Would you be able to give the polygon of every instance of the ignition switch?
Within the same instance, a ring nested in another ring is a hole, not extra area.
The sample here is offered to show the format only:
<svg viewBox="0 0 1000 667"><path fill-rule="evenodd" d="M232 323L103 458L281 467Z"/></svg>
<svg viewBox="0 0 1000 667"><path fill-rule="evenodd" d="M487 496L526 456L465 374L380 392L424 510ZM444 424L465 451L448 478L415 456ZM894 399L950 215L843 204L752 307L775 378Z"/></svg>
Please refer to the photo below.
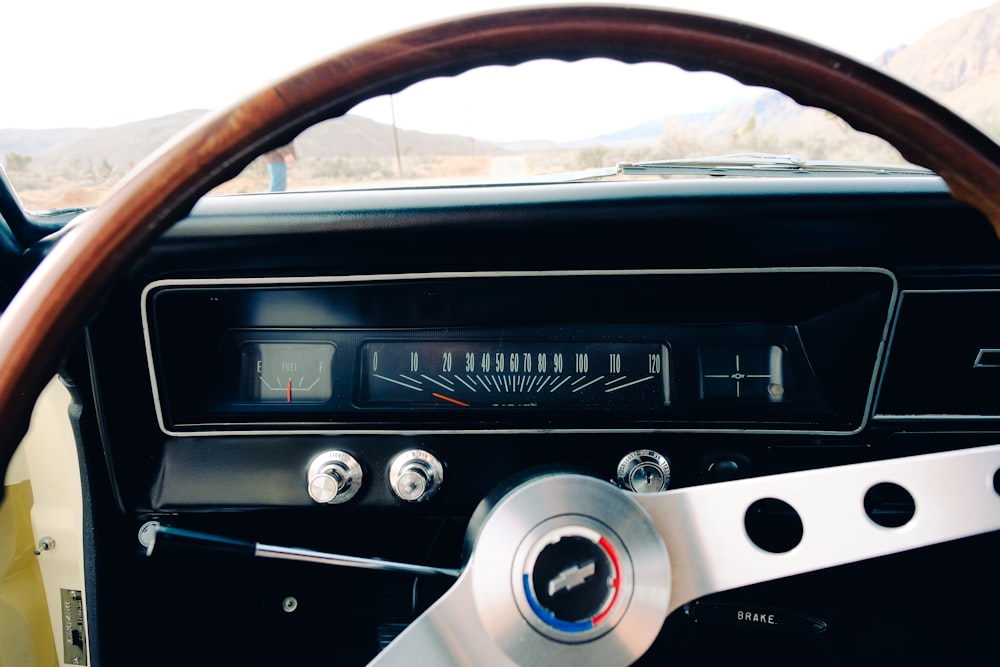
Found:
<svg viewBox="0 0 1000 667"><path fill-rule="evenodd" d="M642 494L656 493L665 490L669 485L671 473L670 462L666 457L652 450L645 449L634 451L624 457L619 463L617 469L617 484L625 489Z"/></svg>

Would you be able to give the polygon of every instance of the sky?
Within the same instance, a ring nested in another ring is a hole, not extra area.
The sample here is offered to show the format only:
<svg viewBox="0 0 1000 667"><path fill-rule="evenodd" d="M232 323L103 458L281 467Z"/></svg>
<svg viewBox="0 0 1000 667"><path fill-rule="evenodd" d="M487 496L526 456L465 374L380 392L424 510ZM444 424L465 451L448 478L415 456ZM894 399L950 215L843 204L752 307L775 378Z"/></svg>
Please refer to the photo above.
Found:
<svg viewBox="0 0 1000 667"><path fill-rule="evenodd" d="M424 0L420 2L317 0L173 0L169 3L144 3L133 0L9 0L0 12L5 30L0 46L4 95L0 99L0 128L104 127L196 108L220 109L302 65L377 36L451 16L501 8L511 4L494 0ZM655 84L642 83L609 63L593 63L573 71L555 63L537 63L520 69L516 86L521 101L515 108L499 109L496 100L505 98L511 72L486 72L479 81L472 77L460 99L471 100L465 107L440 103L455 98L448 81L435 81L395 97L394 104L399 127L461 133L494 140L532 139L533 133L565 140L593 117L604 118L604 131L614 131L665 113L685 113L714 107L739 94L732 83L716 75L686 76L661 68L638 68ZM794 34L868 61L890 48L910 42L944 21L990 4L995 0L951 0L933 3L911 0L678 0L633 3L729 16ZM382 121L390 120L388 103L376 101L358 111ZM567 106L545 118L552 95ZM529 119L538 127L525 127Z"/></svg>

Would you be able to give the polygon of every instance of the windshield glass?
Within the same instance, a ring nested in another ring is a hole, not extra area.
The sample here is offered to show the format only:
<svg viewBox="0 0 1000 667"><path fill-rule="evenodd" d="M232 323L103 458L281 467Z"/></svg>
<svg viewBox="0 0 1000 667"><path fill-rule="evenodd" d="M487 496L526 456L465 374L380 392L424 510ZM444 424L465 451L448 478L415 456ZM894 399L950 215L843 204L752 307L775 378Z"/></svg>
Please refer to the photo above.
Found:
<svg viewBox="0 0 1000 667"><path fill-rule="evenodd" d="M345 116L310 128L287 147L258 158L238 177L216 189L215 194L420 184L508 182L589 177L579 172L629 163L739 154L794 156L793 160L902 164L900 156L883 141L857 132L829 112L801 107L775 91L745 87L724 76L650 63L631 65L595 59L576 63L537 61L514 67L486 67L454 78L429 80L395 95L367 101ZM391 14L361 5L344 14L329 3L287 0L276 15L266 3L242 2L239 11L181 0L169 16L135 15L132 3L96 0L83 8L77 3L24 3L13 10L13 24L35 26L0 44L9 66L6 102L0 109L0 158L26 209L37 210L98 205L111 187L148 153L189 123L309 61L381 34L445 17L505 7L503 2L426 2ZM970 0L927 6L904 2L867 3L848 1L829 6L779 0L767 3L703 0L649 4L729 16L791 33L867 61L928 92L996 137L1000 134L1000 55L1000 3ZM661 176L635 169L617 178ZM132 22L128 30L107 19L113 15Z"/></svg>

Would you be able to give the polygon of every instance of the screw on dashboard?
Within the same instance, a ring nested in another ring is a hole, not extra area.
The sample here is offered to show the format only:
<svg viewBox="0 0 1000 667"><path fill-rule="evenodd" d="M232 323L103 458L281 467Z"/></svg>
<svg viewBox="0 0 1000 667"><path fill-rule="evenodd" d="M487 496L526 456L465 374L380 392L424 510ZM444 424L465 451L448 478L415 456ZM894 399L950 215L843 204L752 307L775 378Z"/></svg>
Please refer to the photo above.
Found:
<svg viewBox="0 0 1000 667"><path fill-rule="evenodd" d="M50 537L44 537L39 541L38 548L33 551L36 556L40 556L43 552L51 550L55 548L55 540Z"/></svg>

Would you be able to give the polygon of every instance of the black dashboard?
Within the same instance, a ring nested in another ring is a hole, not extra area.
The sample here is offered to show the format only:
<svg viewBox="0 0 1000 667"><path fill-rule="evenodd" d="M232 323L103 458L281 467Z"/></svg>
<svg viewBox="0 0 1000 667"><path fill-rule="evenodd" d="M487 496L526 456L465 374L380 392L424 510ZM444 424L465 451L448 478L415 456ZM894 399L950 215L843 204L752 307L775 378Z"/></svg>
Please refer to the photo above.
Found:
<svg viewBox="0 0 1000 667"><path fill-rule="evenodd" d="M170 632L206 642L205 656L224 662L239 654L235 640L218 640L220 623L235 636L266 625L274 632L254 643L271 664L298 664L331 643L351 641L342 664L363 664L440 591L407 577L240 563L183 554L147 559L136 554L136 533L149 520L264 541L444 566L460 565L464 528L480 500L516 477L540 468L573 469L638 490L672 488L990 443L1000 434L994 387L1000 376L1000 341L991 316L1000 297L997 240L981 215L952 199L937 178L873 178L653 181L236 196L207 199L161 240L111 295L89 328L70 375L93 380L77 389L97 406L77 419L89 476L107 479L108 495L89 499L98 535L94 576L109 583L98 598L106 636L140 637L143 621L119 610L134 607L163 619ZM751 647L760 664L837 664L851 657L846 638L879 633L879 655L928 657L888 620L914 602L896 592L904 574L923 566L915 555L805 576L816 597L787 580L728 594L668 621L672 651L695 662L735 660ZM966 628L939 605L966 602L984 619L997 618L996 606L942 580L917 606L929 625L965 635ZM790 611L822 619L822 631L776 633L717 614L726 607ZM933 548L925 559L961 558L967 579L997 580L977 544ZM118 660L141 643L137 639L99 649ZM156 581L156 602L147 599L127 581ZM312 486L324 474L351 487L332 491ZM215 604L191 607L191 597L210 588ZM345 607L353 612L333 629L324 620ZM172 662L184 651L168 648L156 660ZM291 595L300 603L294 615L280 606ZM856 599L880 600L859 610Z"/></svg>

